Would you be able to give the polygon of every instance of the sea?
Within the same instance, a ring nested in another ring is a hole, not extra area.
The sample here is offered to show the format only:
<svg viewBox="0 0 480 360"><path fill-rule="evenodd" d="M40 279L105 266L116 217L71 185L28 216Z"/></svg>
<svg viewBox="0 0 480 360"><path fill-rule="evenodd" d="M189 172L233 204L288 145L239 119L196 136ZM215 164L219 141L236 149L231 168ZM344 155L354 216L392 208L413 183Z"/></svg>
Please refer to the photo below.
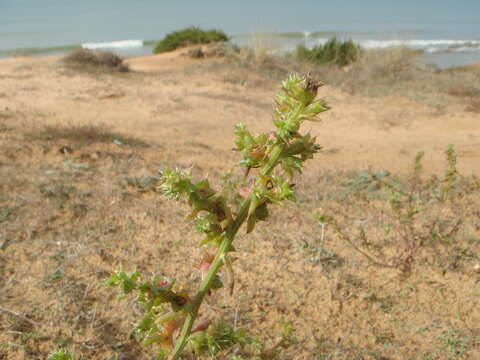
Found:
<svg viewBox="0 0 480 360"><path fill-rule="evenodd" d="M253 46L259 39L278 52L292 52L299 43L309 47L324 43L333 36L342 39L351 39L367 49L381 49L403 46L422 51L424 61L440 68L464 65L480 61L480 0L430 0L414 1L338 0L327 6L325 2L308 0L287 1L279 0L251 1L206 0L202 1L106 0L0 0L0 57L27 55L33 56L62 55L77 48L104 49L113 51L124 57L142 56L152 54L154 44L169 32L190 26L198 26L205 29L221 29L229 35L233 43L239 46Z"/></svg>

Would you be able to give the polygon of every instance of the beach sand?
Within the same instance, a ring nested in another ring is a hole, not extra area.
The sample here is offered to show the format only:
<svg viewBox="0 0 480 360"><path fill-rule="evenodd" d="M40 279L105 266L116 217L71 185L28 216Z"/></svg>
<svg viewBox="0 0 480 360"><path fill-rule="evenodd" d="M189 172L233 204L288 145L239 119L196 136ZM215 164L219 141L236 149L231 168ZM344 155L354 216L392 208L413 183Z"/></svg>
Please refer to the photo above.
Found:
<svg viewBox="0 0 480 360"><path fill-rule="evenodd" d="M153 192L143 192L140 185L164 167L193 168L194 175L217 178L240 158L234 150L233 124L244 123L253 132L271 129L272 101L281 84L272 70L259 70L223 59L195 60L176 52L126 60L133 71L124 73L82 72L70 69L57 57L17 57L0 60L0 305L0 359L45 359L49 353L62 346L90 359L151 359L155 349L145 349L129 335L132 323L138 320L141 312L132 300L117 302L116 291L105 289L104 278L119 268L178 277L179 281L192 281L195 261L201 256L198 247L199 234L191 230L191 221L185 219L188 209ZM458 170L463 174L480 176L480 113L470 110L455 97L441 96L434 102L404 92L383 96L352 95L328 84L318 91L333 108L321 116L324 122L305 124L323 147L298 180L299 202L272 210L274 216L248 236L241 235L236 243L236 289L233 298L222 290L201 312L212 319L222 317L264 340L275 341L287 320L295 330L296 342L279 359L333 358L338 359L387 359L448 358L439 353L466 353L470 359L480 358L478 272L479 225L473 214L475 206L463 198L455 211L464 211L467 228L451 251L459 256L431 265L430 248L420 250L410 272L373 266L339 238L327 224L325 239L312 215L332 188L339 189L346 180L342 173L370 169L375 172L386 169L400 176L411 173L416 152L425 151L424 172L442 177L446 169L445 150L452 143L458 156ZM371 215L359 206L361 199L343 204L354 208L342 218L347 231L355 232L359 223L374 231L385 215ZM84 124L116 134L98 141L95 134L81 135L77 132ZM450 209L439 209L448 218ZM59 129L70 134L62 137Z"/></svg>
<svg viewBox="0 0 480 360"><path fill-rule="evenodd" d="M273 96L281 85L254 75L243 79L244 73L230 72L221 60L198 61L182 55L183 51L166 54L128 59L128 63L134 72L124 76L90 75L69 72L57 57L38 58L20 57L0 60L0 75L2 82L0 97L0 109L16 114L16 131L49 125L99 124L161 145L169 155L183 163L212 164L223 166L222 158L232 158L233 124L244 122L255 131L270 128ZM450 143L457 149L459 168L465 173L479 174L480 139L478 113L469 112L460 104L450 103L443 109L398 95L376 98L350 95L328 85L320 89L320 96L324 97L333 109L323 115L324 122L319 126L311 125L312 133L316 134L326 153L315 160L313 167L342 170L356 168L387 169L404 172L410 169L413 158L418 151L425 151L425 168L427 172L437 172L444 167L444 151ZM211 147L210 151L199 149L192 152L190 144L195 142ZM250 85L248 81L265 83L258 87Z"/></svg>

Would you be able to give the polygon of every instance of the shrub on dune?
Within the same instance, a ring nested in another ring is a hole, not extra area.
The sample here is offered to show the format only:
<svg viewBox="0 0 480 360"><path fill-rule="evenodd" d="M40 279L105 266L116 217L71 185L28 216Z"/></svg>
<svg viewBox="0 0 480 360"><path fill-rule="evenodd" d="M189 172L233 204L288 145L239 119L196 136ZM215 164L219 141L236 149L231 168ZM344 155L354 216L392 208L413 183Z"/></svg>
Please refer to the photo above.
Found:
<svg viewBox="0 0 480 360"><path fill-rule="evenodd" d="M112 70L121 72L125 72L129 71L128 65L124 63L121 57L110 51L83 49L77 49L64 57L63 60L66 64L74 68L86 70L101 69Z"/></svg>
<svg viewBox="0 0 480 360"><path fill-rule="evenodd" d="M344 41L338 40L335 36L323 44L315 46L311 49L309 49L303 45L299 45L296 50L296 59L303 60L321 64L328 64L328 63L337 65L341 67L346 66L356 61L359 57L361 50L360 46L356 44L351 40Z"/></svg>
<svg viewBox="0 0 480 360"><path fill-rule="evenodd" d="M197 27L192 26L181 30L172 32L168 34L160 41L156 45L154 49L154 53L158 53L172 51L178 48L194 44L205 44L215 42L220 42L229 41L229 37L221 30L203 30Z"/></svg>

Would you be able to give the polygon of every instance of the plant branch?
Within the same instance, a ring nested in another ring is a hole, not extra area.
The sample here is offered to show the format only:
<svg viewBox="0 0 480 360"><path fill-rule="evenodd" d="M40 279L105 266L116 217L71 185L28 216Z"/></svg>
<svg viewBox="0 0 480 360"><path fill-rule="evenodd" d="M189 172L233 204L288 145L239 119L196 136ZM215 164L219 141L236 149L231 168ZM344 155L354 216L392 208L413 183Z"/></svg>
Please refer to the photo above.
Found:
<svg viewBox="0 0 480 360"><path fill-rule="evenodd" d="M309 133L303 135L298 132L304 121L319 121L316 115L329 109L324 100L315 100L318 88L323 85L306 76L291 75L282 84L282 90L275 98L273 121L277 131L253 134L242 124L235 125L236 150L242 153L240 164L248 169L259 168L254 183L250 186L238 189L237 195L245 198L238 211L233 217L226 198L221 194L210 187L208 179L194 182L190 171L163 169L159 184L155 186L167 196L175 200L186 199L192 211L188 218L195 218L195 229L205 234L201 245L210 244L216 247L216 254L205 253L199 266L203 279L195 295L191 296L173 293L174 280L162 281L158 274L152 280L139 282L141 275L137 272L129 274L121 271L107 279L107 286L119 286L124 295L136 291L140 292L137 299L146 309L145 317L137 326L146 346L156 343L163 348L161 355L169 351L168 360L178 360L188 341L195 341L191 336L192 330L205 297L214 290L223 286L217 274L223 264L230 279L230 294L233 290L234 282L232 266L228 253L233 250L232 244L240 228L246 223L246 233L253 231L257 223L269 217L269 205L292 199L294 194L292 181L294 173L301 172L304 162L312 157L320 148ZM173 314L158 304L171 303ZM281 166L282 172L272 173L277 166ZM174 335L178 333L174 342Z"/></svg>
<svg viewBox="0 0 480 360"><path fill-rule="evenodd" d="M19 313L5 308L0 306L0 312L3 312L18 318L27 322L31 324L32 325L36 326L39 325L35 322L29 319L23 315Z"/></svg>
<svg viewBox="0 0 480 360"><path fill-rule="evenodd" d="M255 195L251 194L243 202L237 215L234 221L228 229L224 239L221 244L205 278L201 285L192 303L178 339L175 344L175 346L167 360L177 360L186 344L191 333L194 322L197 318L200 307L205 297L208 293L211 287L217 273L224 260L224 257L228 252L238 231L247 218L250 205ZM282 154L282 146L276 145L273 150L269 161L261 171L265 175L269 175L273 170L277 164Z"/></svg>

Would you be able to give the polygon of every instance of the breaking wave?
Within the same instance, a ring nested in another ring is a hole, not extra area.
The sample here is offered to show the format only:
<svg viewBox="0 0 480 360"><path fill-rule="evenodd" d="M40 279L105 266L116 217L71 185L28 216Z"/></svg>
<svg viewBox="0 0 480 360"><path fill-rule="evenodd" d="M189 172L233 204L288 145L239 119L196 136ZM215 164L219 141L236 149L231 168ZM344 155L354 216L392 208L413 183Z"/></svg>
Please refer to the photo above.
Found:
<svg viewBox="0 0 480 360"><path fill-rule="evenodd" d="M480 51L480 40L452 40L448 39L428 40L416 39L418 40L355 40L363 47L369 49L385 49L387 48L403 46L424 51L429 53L444 52L465 52ZM316 44L325 44L329 39L321 38L323 39L317 39Z"/></svg>
<svg viewBox="0 0 480 360"><path fill-rule="evenodd" d="M89 43L85 43L81 45L82 48L87 49L117 49L136 48L143 47L145 41L141 40L122 40L120 41L107 42Z"/></svg>

